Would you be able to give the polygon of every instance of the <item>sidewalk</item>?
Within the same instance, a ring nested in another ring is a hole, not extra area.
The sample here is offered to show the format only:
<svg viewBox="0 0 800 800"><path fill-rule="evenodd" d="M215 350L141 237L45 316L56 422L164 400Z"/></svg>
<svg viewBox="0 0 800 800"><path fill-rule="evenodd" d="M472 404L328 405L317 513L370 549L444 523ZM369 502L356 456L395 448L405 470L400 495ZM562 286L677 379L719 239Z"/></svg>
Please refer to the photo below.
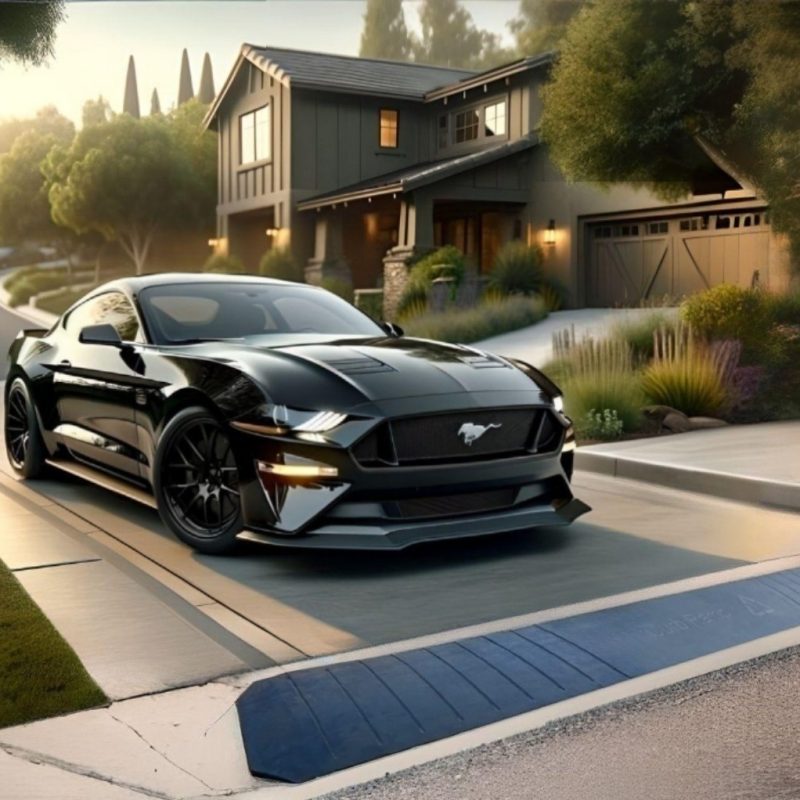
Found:
<svg viewBox="0 0 800 800"><path fill-rule="evenodd" d="M609 475L654 483L678 489L699 492L737 501L785 508L800 511L800 421L786 421L703 430L652 438L601 444L581 448L577 451L576 468Z"/></svg>

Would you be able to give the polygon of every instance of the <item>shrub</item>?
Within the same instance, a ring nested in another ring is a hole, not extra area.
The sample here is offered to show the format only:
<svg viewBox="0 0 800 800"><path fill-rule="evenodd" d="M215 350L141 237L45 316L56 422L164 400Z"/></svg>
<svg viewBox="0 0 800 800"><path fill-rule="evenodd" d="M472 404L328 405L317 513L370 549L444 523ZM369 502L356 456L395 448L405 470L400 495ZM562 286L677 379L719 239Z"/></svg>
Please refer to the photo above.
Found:
<svg viewBox="0 0 800 800"><path fill-rule="evenodd" d="M537 297L509 297L498 299L493 298L485 299L477 306L467 309L453 309L442 312L425 312L405 317L403 324L408 335L456 343L472 342L534 324L547 316L547 312L541 300Z"/></svg>
<svg viewBox="0 0 800 800"><path fill-rule="evenodd" d="M246 270L241 260L235 256L217 254L213 254L208 258L203 267L204 272L224 274L230 274L245 273Z"/></svg>
<svg viewBox="0 0 800 800"><path fill-rule="evenodd" d="M267 277L290 281L302 281L302 271L288 247L273 247L264 254L259 265L259 275Z"/></svg>
<svg viewBox="0 0 800 800"><path fill-rule="evenodd" d="M399 320L403 320L410 317L419 315L427 311L428 295L428 290L425 286L419 285L408 285L404 291L398 304L396 315Z"/></svg>
<svg viewBox="0 0 800 800"><path fill-rule="evenodd" d="M30 271L26 270L25 274L12 281L6 281L5 287L9 292L8 302L12 307L27 304L33 296L45 291L63 288L67 282L67 275L66 270L61 268L45 269L34 268Z"/></svg>
<svg viewBox="0 0 800 800"><path fill-rule="evenodd" d="M567 414L574 420L583 421L597 409L614 412L624 431L638 430L642 422L641 411L643 400L639 377L634 369L631 348L627 343L611 339L599 341L587 339L570 347L566 354L561 356L562 384Z"/></svg>
<svg viewBox="0 0 800 800"><path fill-rule="evenodd" d="M742 342L747 360L758 361L766 358L769 345L769 329L771 325L769 296L757 289L745 289L729 284L721 284L689 298L681 305L681 318L697 333L704 337L718 339L734 339Z"/></svg>
<svg viewBox="0 0 800 800"><path fill-rule="evenodd" d="M655 311L644 315L630 314L612 326L611 337L625 342L631 347L635 361L642 362L649 361L654 355L654 336L658 330L675 328L675 316L662 311Z"/></svg>
<svg viewBox="0 0 800 800"><path fill-rule="evenodd" d="M410 267L407 284L398 306L398 315L402 314L407 307L418 304L421 299L427 301L427 295L434 279L441 277L453 278L453 290L457 288L463 280L466 270L466 261L462 252L452 245L448 245L410 262Z"/></svg>
<svg viewBox="0 0 800 800"><path fill-rule="evenodd" d="M672 407L689 416L717 416L730 402L730 395L727 384L733 368L731 350L715 350L696 338L690 330L679 329L657 335L654 359L644 372L642 378L642 388L651 402Z"/></svg>
<svg viewBox="0 0 800 800"><path fill-rule="evenodd" d="M583 419L576 423L577 430L584 438L604 440L619 438L623 432L624 426L616 411L612 409L605 409L599 412L592 408Z"/></svg>
<svg viewBox="0 0 800 800"><path fill-rule="evenodd" d="M543 257L542 249L537 245L531 246L519 241L512 241L505 244L498 253L490 277L490 285L505 293L530 295L538 292L543 284L544 278L542 269Z"/></svg>
<svg viewBox="0 0 800 800"><path fill-rule="evenodd" d="M343 279L332 277L323 278L320 287L340 297L348 302L352 303L354 298L354 290L351 283Z"/></svg>
<svg viewBox="0 0 800 800"><path fill-rule="evenodd" d="M383 319L383 291L375 291L377 292L361 293L357 294L355 298L355 305L362 311L375 320L379 321Z"/></svg>

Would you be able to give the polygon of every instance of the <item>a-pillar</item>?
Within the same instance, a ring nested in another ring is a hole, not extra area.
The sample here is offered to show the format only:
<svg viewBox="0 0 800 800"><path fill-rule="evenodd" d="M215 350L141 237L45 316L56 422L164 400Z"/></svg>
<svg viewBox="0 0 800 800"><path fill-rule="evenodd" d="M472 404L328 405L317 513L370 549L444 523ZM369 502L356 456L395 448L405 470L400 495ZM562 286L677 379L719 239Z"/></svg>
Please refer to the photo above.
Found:
<svg viewBox="0 0 800 800"><path fill-rule="evenodd" d="M402 198L398 231L398 244L387 252L383 260L383 313L385 319L391 320L395 314L400 300L408 282L409 261L434 249L433 201L431 197L419 193Z"/></svg>
<svg viewBox="0 0 800 800"><path fill-rule="evenodd" d="M324 279L334 278L352 283L351 271L343 256L343 246L342 219L341 214L332 211L319 213L316 219L314 241L314 255L309 259L305 268L305 279L307 283L319 285Z"/></svg>

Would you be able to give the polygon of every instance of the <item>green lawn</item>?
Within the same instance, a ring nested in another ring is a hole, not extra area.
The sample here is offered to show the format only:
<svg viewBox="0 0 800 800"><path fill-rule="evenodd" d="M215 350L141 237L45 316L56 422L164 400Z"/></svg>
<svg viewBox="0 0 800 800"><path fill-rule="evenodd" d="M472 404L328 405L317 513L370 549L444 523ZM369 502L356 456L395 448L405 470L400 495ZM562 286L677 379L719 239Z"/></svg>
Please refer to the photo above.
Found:
<svg viewBox="0 0 800 800"><path fill-rule="evenodd" d="M84 709L106 703L106 697L90 677L74 653L5 565L0 560L0 728L41 718Z"/></svg>
<svg viewBox="0 0 800 800"><path fill-rule="evenodd" d="M37 308L58 315L60 315L75 302L88 293L92 287L76 291L66 287L56 294L41 298L37 302Z"/></svg>

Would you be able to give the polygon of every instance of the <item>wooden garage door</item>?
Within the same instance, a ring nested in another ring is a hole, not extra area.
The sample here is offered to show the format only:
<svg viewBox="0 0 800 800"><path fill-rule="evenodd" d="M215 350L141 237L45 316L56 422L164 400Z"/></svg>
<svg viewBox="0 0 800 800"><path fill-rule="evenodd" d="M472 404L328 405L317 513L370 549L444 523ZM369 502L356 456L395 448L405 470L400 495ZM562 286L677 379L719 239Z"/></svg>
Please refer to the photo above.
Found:
<svg viewBox="0 0 800 800"><path fill-rule="evenodd" d="M769 227L764 213L756 211L733 214L686 217L666 220L595 223L588 226L587 306L616 306L637 305L646 300L655 300L667 296L678 298L723 282L749 287L756 269L762 281L766 282L770 241Z"/></svg>

